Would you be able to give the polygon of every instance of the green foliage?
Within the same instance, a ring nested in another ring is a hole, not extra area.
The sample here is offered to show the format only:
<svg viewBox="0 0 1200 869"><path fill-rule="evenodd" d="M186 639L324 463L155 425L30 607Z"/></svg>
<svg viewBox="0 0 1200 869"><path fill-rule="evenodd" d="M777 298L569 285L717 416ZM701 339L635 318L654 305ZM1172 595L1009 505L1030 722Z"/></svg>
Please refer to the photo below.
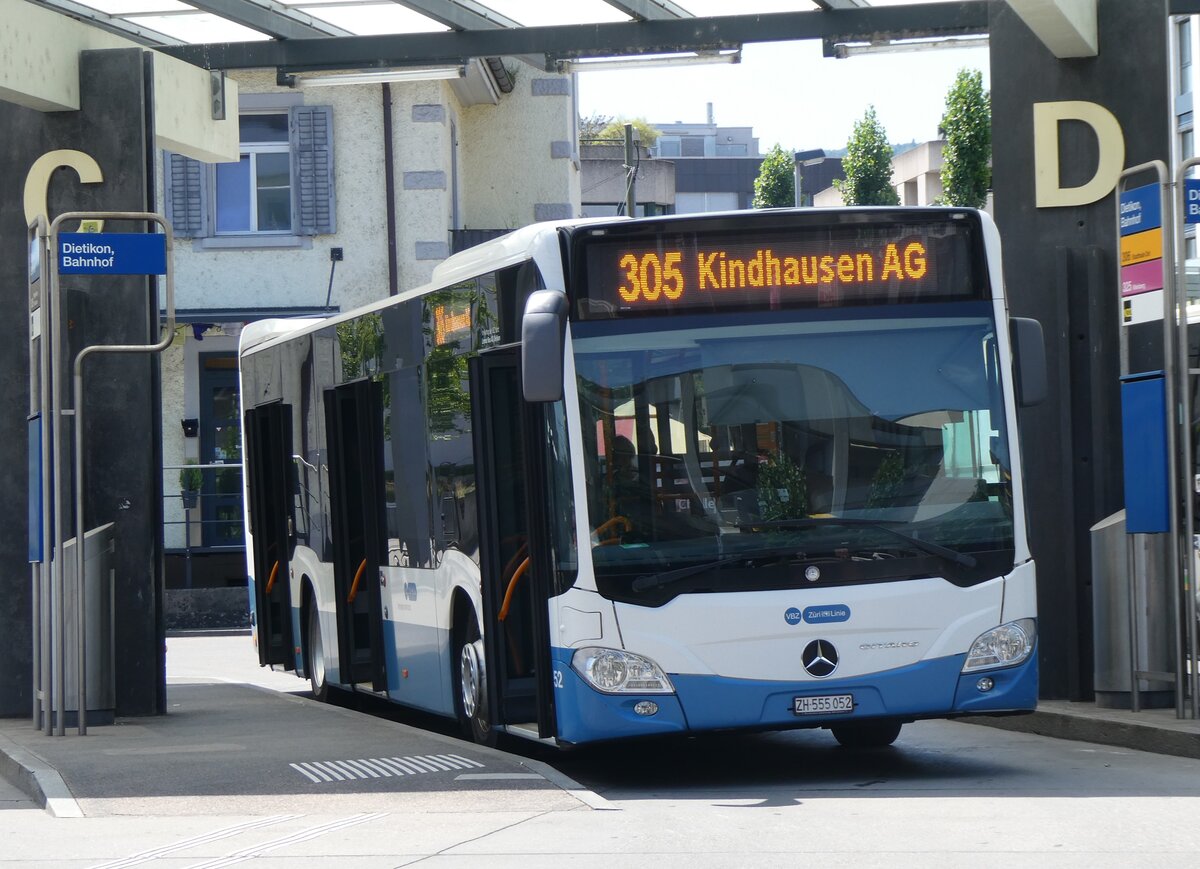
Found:
<svg viewBox="0 0 1200 869"><path fill-rule="evenodd" d="M841 165L846 175L845 180L835 180L834 185L841 193L846 205L899 205L899 197L892 183L892 161L893 150L889 144L885 131L876 116L874 106L869 106L862 120L856 122Z"/></svg>
<svg viewBox="0 0 1200 869"><path fill-rule="evenodd" d="M341 354L343 380L347 381L381 371L384 346L384 333L381 314L374 313L338 324L336 328Z"/></svg>
<svg viewBox="0 0 1200 869"><path fill-rule="evenodd" d="M943 150L944 163L941 172L943 191L941 202L948 205L979 208L985 204L991 176L990 164L991 146L990 126L991 119L989 94L983 89L981 71L962 69L958 74L946 98L945 113L941 121L942 134L946 141Z"/></svg>
<svg viewBox="0 0 1200 869"><path fill-rule="evenodd" d="M601 138L601 132L607 128L614 120L612 116L597 113L587 116L580 116L578 123L579 138L583 141L593 140Z"/></svg>
<svg viewBox="0 0 1200 869"><path fill-rule="evenodd" d="M181 491L192 492L196 492L200 490L202 485L202 471L197 467L192 467L199 463L194 459L186 459L186 463L189 467L181 468L179 474L179 483Z"/></svg>
<svg viewBox="0 0 1200 869"><path fill-rule="evenodd" d="M893 450L887 452L882 460L872 481L867 503L867 507L879 507L891 505L897 494L905 475L905 470L903 457L899 451Z"/></svg>
<svg viewBox="0 0 1200 869"><path fill-rule="evenodd" d="M770 455L764 464L759 465L757 490L760 506L760 514L763 520L771 521L806 517L808 513L808 498L806 476L804 469L796 464L786 454Z"/></svg>
<svg viewBox="0 0 1200 869"><path fill-rule="evenodd" d="M752 204L754 208L789 207L795 205L795 182L794 159L791 153L783 150L777 143L767 155L761 165L759 173L754 182L754 193Z"/></svg>
<svg viewBox="0 0 1200 869"><path fill-rule="evenodd" d="M589 140L602 140L624 143L624 127L626 123L632 124L639 136L639 144L644 147L653 147L661 133L642 118L629 119L623 118L614 118L598 115L580 119L580 139L585 142Z"/></svg>

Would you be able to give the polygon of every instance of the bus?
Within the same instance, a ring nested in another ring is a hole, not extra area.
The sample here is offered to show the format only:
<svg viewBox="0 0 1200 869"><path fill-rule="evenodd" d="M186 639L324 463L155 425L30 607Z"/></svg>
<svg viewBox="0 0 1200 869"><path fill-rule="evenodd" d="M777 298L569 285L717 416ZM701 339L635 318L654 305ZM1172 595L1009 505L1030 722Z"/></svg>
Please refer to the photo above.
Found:
<svg viewBox="0 0 1200 869"><path fill-rule="evenodd" d="M452 256L434 269L430 284L329 319L253 323L241 334L240 363L252 619L260 662L308 678L314 697L356 691L457 719L465 734L488 745L502 732L567 747L628 737L824 727L845 747L884 747L915 719L1031 712L1038 696L1035 567L1028 547L1016 412L1043 398L1046 362L1039 323L1009 316L1002 284L999 235L987 213L947 207L770 210L645 218L584 219L531 225Z"/></svg>

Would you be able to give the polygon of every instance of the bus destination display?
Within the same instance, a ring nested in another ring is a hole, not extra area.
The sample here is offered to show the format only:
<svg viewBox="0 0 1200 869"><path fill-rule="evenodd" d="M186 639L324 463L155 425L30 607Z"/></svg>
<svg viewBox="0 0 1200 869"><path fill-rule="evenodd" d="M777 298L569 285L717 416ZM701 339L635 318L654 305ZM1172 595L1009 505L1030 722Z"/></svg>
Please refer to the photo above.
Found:
<svg viewBox="0 0 1200 869"><path fill-rule="evenodd" d="M958 298L972 295L970 278L966 273L968 234L941 223L923 231L860 227L820 232L820 238L807 237L795 230L734 237L720 233L665 234L626 242L605 239L590 241L586 247L587 302L579 307L583 317L604 317L683 310L742 309L859 304Z"/></svg>

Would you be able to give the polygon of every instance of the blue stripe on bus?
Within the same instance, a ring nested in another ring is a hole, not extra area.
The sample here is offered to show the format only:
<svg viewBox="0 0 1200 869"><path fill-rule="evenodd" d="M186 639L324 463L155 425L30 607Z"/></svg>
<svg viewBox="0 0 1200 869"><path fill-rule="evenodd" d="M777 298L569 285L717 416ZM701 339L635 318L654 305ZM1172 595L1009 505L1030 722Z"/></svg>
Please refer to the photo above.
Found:
<svg viewBox="0 0 1200 869"><path fill-rule="evenodd" d="M1032 710L1036 705L1038 678L1036 654L1020 667L962 675L964 655L944 657L885 672L853 678L796 683L740 679L706 675L670 675L678 695L606 695L589 688L570 667L572 650L555 648L554 659L563 676L556 700L560 740L578 743L629 736L732 728L761 729L832 725L850 718L887 717L914 718L994 712ZM852 715L794 715L793 708L795 696L853 693L856 707ZM632 709L641 700L653 700L660 708L655 716L638 716ZM975 687L982 676L991 677L995 686L985 694Z"/></svg>

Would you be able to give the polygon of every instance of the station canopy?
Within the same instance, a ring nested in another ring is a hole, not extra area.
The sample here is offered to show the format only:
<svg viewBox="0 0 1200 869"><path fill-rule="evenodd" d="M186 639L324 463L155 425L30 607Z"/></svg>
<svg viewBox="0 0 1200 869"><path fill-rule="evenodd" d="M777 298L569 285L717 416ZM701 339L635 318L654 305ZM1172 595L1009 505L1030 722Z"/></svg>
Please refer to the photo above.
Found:
<svg viewBox="0 0 1200 869"><path fill-rule="evenodd" d="M281 77L298 72L332 70L400 70L513 57L538 68L562 72L585 70L591 65L641 59L668 62L736 61L745 43L813 39L823 40L826 54L834 57L860 46L898 47L932 41L966 41L987 35L988 0L742 0L362 0L28 0L209 69L275 68Z"/></svg>

